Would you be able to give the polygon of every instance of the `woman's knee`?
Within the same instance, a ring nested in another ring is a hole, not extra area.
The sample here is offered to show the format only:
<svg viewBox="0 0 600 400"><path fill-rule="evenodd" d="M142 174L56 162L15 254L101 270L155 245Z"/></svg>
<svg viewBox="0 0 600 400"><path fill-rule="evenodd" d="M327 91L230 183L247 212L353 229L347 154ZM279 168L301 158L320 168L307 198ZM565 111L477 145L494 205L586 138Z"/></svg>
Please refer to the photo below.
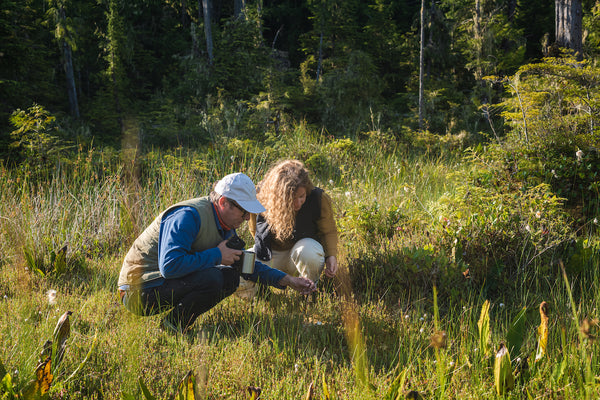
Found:
<svg viewBox="0 0 600 400"><path fill-rule="evenodd" d="M293 262L300 273L300 275L308 278L314 281L318 280L324 266L325 260L323 247L320 243L313 239L306 238L297 242L291 252L291 257Z"/></svg>

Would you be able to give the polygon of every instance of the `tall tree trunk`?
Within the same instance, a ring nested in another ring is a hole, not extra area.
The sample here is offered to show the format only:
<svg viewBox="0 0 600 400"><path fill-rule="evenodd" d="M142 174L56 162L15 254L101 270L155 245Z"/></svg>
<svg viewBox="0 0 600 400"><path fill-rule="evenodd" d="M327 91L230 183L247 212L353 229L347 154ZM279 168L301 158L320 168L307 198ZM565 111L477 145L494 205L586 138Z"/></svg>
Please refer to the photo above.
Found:
<svg viewBox="0 0 600 400"><path fill-rule="evenodd" d="M424 20L425 0L421 0L420 21L421 26L420 37L420 46L419 69L419 100L418 108L419 130L423 130L424 96L424 43L425 37Z"/></svg>
<svg viewBox="0 0 600 400"><path fill-rule="evenodd" d="M475 2L474 25L473 29L475 48L475 57L476 61L475 72L475 76L476 80L480 81L483 75L482 68L482 62L481 62L483 50L483 36L481 24L482 20L481 13L481 0L476 0Z"/></svg>
<svg viewBox="0 0 600 400"><path fill-rule="evenodd" d="M578 59L582 59L582 0L555 0L555 28L556 42L558 46L570 49L574 51Z"/></svg>
<svg viewBox="0 0 600 400"><path fill-rule="evenodd" d="M69 106L71 115L76 118L80 118L80 114L78 106L78 101L75 83L74 72L72 58L72 49L64 40L62 46L63 48L64 64L69 102Z"/></svg>
<svg viewBox="0 0 600 400"><path fill-rule="evenodd" d="M76 118L80 117L74 74L72 55L72 48L64 37L58 40L61 48L63 59L63 68L65 73L67 88L69 103L70 114ZM59 7L59 13L60 23L65 27L67 26L66 19L66 15L64 7Z"/></svg>
<svg viewBox="0 0 600 400"><path fill-rule="evenodd" d="M234 0L234 16L235 18L239 18L243 17L244 14L245 2L244 0Z"/></svg>
<svg viewBox="0 0 600 400"><path fill-rule="evenodd" d="M213 45L211 23L211 12L212 4L211 0L202 0L202 8L203 12L205 33L206 39L207 51L209 60L209 64L213 65Z"/></svg>

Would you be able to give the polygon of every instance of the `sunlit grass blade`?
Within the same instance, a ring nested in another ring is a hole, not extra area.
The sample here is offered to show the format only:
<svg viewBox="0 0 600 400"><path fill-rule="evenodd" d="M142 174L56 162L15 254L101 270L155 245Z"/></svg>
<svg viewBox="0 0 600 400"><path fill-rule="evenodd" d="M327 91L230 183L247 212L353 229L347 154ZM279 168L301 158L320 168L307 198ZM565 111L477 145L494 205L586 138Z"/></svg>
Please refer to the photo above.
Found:
<svg viewBox="0 0 600 400"><path fill-rule="evenodd" d="M88 361L95 350L97 345L97 336L98 334L97 329L96 331L93 338L92 343L86 355L83 360L82 360L78 366L70 375L65 381L66 382L74 378Z"/></svg>

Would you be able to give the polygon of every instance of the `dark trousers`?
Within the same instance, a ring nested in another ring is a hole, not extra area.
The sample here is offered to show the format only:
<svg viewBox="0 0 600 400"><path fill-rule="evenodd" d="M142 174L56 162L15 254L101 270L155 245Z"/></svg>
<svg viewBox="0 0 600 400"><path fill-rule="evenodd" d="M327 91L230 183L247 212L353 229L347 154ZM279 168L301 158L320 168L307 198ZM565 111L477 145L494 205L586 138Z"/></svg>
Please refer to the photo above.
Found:
<svg viewBox="0 0 600 400"><path fill-rule="evenodd" d="M124 297L123 302L127 309L136 314L145 316L157 314L167 310L171 310L165 317L168 322L185 329L191 326L198 316L212 308L221 301L235 292L239 284L239 273L233 267L221 265L193 273L177 279L167 279L161 286L133 291L128 291Z"/></svg>

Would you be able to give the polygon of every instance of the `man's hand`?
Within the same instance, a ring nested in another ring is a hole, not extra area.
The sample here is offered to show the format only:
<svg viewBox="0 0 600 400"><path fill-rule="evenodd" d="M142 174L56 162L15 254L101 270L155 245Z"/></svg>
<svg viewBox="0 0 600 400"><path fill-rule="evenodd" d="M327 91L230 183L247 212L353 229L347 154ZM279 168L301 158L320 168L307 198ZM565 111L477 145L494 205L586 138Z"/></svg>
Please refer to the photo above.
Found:
<svg viewBox="0 0 600 400"><path fill-rule="evenodd" d="M226 265L232 265L236 261L240 259L243 250L237 250L227 247L227 240L223 240L225 241L220 242L218 246L216 246L220 249L221 255L221 264Z"/></svg>
<svg viewBox="0 0 600 400"><path fill-rule="evenodd" d="M332 278L336 275L338 269L338 265L337 260L335 256L330 256L326 258L325 264L324 273L327 277Z"/></svg>
<svg viewBox="0 0 600 400"><path fill-rule="evenodd" d="M317 290L314 282L309 279L302 277L294 277L289 275L285 275L278 283L282 286L287 286L293 289L303 295L307 295Z"/></svg>

